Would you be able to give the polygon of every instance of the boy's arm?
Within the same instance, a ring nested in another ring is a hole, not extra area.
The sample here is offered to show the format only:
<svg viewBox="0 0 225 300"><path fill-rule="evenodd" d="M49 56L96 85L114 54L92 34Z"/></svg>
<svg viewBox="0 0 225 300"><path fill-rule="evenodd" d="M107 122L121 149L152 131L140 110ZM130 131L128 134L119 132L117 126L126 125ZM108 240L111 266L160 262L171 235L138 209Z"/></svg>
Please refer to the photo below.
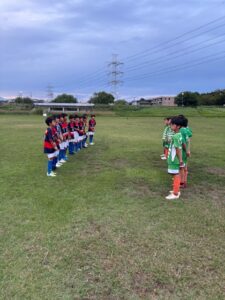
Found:
<svg viewBox="0 0 225 300"><path fill-rule="evenodd" d="M163 132L162 139L164 142L166 139L167 131L167 127L166 127Z"/></svg>
<svg viewBox="0 0 225 300"><path fill-rule="evenodd" d="M179 160L180 164L180 168L183 168L184 166L182 156L182 150L180 148L176 148L176 154Z"/></svg>
<svg viewBox="0 0 225 300"><path fill-rule="evenodd" d="M55 150L58 150L57 146L53 139L53 137L51 131L52 130L48 130L48 133L47 133L49 141Z"/></svg>
<svg viewBox="0 0 225 300"><path fill-rule="evenodd" d="M191 155L191 139L189 138L187 142L186 153L189 158Z"/></svg>

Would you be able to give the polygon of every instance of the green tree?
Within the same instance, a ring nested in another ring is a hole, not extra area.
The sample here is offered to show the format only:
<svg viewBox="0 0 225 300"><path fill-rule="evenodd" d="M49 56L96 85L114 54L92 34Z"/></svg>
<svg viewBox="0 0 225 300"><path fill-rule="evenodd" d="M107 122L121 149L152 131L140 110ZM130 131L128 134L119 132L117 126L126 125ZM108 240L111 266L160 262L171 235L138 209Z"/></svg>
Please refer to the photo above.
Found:
<svg viewBox="0 0 225 300"><path fill-rule="evenodd" d="M102 92L94 93L94 95L90 98L89 103L100 104L107 104L114 103L115 98L114 97L112 94L104 92L105 91L100 91Z"/></svg>
<svg viewBox="0 0 225 300"><path fill-rule="evenodd" d="M175 99L175 103L179 106L196 106L198 105L199 97L199 93L195 92L194 93L192 92L186 91L188 92L183 92L177 95Z"/></svg>
<svg viewBox="0 0 225 300"><path fill-rule="evenodd" d="M115 100L114 104L120 106L128 105L128 102L127 101L123 99L120 99L116 101Z"/></svg>
<svg viewBox="0 0 225 300"><path fill-rule="evenodd" d="M79 102L76 100L78 99L73 96L74 95L65 94L66 93L59 95L51 102L58 103L75 103Z"/></svg>
<svg viewBox="0 0 225 300"><path fill-rule="evenodd" d="M225 103L225 90L216 90L214 91L209 93L205 93L200 95L200 99L199 104L202 105L224 105Z"/></svg>
<svg viewBox="0 0 225 300"><path fill-rule="evenodd" d="M18 97L16 98L15 99L15 103L18 104L27 105L31 105L32 107L33 103L33 100L31 98L27 97Z"/></svg>

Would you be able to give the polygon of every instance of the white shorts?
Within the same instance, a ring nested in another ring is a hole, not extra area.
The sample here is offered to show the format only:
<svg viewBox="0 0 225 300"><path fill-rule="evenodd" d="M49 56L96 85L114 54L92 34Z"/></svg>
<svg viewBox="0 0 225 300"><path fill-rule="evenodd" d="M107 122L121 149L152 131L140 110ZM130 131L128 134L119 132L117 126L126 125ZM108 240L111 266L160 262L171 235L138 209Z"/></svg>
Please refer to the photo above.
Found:
<svg viewBox="0 0 225 300"><path fill-rule="evenodd" d="M92 136L96 133L94 132L90 132L92 131L88 132L89 136Z"/></svg>
<svg viewBox="0 0 225 300"><path fill-rule="evenodd" d="M174 175L175 175L179 174L179 170L173 169L168 169L168 173Z"/></svg>
<svg viewBox="0 0 225 300"><path fill-rule="evenodd" d="M62 142L58 145L60 146L60 150L64 150L64 142Z"/></svg>
<svg viewBox="0 0 225 300"><path fill-rule="evenodd" d="M56 153L59 151L55 151L55 152L47 154L47 156L50 160L52 158L57 157L58 154Z"/></svg>
<svg viewBox="0 0 225 300"><path fill-rule="evenodd" d="M77 131L75 131L74 134L74 142L77 143L79 138L79 135Z"/></svg>

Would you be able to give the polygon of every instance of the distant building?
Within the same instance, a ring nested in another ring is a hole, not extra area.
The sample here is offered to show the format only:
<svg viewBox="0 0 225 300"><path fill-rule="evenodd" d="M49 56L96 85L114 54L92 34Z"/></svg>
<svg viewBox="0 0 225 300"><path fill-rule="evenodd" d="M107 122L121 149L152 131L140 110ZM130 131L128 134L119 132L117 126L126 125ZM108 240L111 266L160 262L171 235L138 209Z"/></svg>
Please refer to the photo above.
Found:
<svg viewBox="0 0 225 300"><path fill-rule="evenodd" d="M157 97L152 99L153 103L153 105L171 106L176 106L175 101L175 97L173 96L164 96L160 97Z"/></svg>
<svg viewBox="0 0 225 300"><path fill-rule="evenodd" d="M140 100L134 101L131 102L131 105L138 106L146 107L149 106L176 106L175 101L175 97L173 96L159 96L161 97L156 97L147 99L141 98Z"/></svg>
<svg viewBox="0 0 225 300"><path fill-rule="evenodd" d="M82 111L85 112L89 111L93 111L94 105L95 104L83 103L55 103L51 102L47 103L46 102L44 103L34 103L34 105L35 107L43 109L44 111L49 113L50 112L78 112Z"/></svg>

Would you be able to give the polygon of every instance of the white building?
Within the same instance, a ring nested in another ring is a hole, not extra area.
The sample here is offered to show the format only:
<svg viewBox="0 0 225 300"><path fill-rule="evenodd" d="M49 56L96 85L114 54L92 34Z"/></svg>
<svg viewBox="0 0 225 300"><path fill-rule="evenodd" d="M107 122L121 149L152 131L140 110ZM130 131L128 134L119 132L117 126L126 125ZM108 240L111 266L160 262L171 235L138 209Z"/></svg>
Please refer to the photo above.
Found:
<svg viewBox="0 0 225 300"><path fill-rule="evenodd" d="M34 105L35 107L43 109L44 111L49 113L52 112L78 112L82 111L84 112L93 111L95 104L85 103L57 103L51 102L47 103L45 102L43 103L34 103Z"/></svg>

